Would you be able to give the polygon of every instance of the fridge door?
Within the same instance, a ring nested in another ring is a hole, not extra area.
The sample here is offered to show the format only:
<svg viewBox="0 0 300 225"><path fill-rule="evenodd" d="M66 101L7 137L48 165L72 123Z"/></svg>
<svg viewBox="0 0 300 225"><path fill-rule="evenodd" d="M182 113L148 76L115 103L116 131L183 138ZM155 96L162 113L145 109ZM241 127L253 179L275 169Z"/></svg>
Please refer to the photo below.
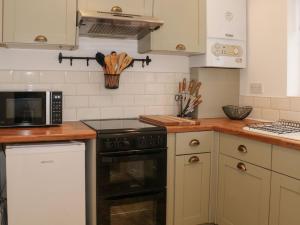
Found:
<svg viewBox="0 0 300 225"><path fill-rule="evenodd" d="M6 150L7 186L8 214L8 223L11 225L52 225L56 224L61 225L86 225L85 210L85 144L77 142L68 142L66 143L58 143L13 145L7 146Z"/></svg>

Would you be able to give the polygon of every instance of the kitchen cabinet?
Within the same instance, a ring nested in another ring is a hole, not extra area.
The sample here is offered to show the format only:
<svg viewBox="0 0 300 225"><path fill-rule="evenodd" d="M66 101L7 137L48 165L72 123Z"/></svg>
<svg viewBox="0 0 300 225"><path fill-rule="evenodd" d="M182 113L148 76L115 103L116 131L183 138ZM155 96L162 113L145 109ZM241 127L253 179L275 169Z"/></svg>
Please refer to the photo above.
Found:
<svg viewBox="0 0 300 225"><path fill-rule="evenodd" d="M199 154L176 156L175 183L175 214L174 225L195 225L207 223L209 220L209 207L210 173L210 153L206 153L202 154Z"/></svg>
<svg viewBox="0 0 300 225"><path fill-rule="evenodd" d="M191 0L187 1L177 0L154 0L153 16L158 18L164 21L164 25L158 30L146 36L138 42L138 51L141 53L152 51L161 52L171 52L188 54L204 52L204 42L201 38L200 34L202 31L204 20L199 18L204 16L205 8L201 7L201 0Z"/></svg>
<svg viewBox="0 0 300 225"><path fill-rule="evenodd" d="M23 47L30 46L44 48L65 48L69 49L73 48L76 44L77 29L76 26L77 0L46 0L42 1L34 0L4 0L3 31L3 42L10 46L19 46Z"/></svg>
<svg viewBox="0 0 300 225"><path fill-rule="evenodd" d="M140 15L152 16L153 2L153 0L113 0L115 1L107 0L79 0L79 9L82 10L89 10L105 12L121 12L125 14Z"/></svg>
<svg viewBox="0 0 300 225"><path fill-rule="evenodd" d="M269 225L300 225L300 216L299 212L300 206L300 181L289 177L284 175L279 174L273 171L272 175L271 190L270 213L270 221Z"/></svg>
<svg viewBox="0 0 300 225"><path fill-rule="evenodd" d="M246 4L246 0L221 0L223 1L215 0L207 0L207 38L222 38L238 40L246 40L246 8L247 10Z"/></svg>
<svg viewBox="0 0 300 225"><path fill-rule="evenodd" d="M224 155L219 155L219 174L218 197L218 210L217 223L220 225L268 225L269 211L270 187L271 171Z"/></svg>

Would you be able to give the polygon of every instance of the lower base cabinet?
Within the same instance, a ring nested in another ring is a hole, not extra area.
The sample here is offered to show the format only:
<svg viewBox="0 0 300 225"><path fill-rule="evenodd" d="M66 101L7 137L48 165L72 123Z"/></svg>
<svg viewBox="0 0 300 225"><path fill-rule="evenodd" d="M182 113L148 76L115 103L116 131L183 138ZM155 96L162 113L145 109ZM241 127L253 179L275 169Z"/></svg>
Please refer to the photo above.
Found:
<svg viewBox="0 0 300 225"><path fill-rule="evenodd" d="M290 177L273 172L272 175L272 180L271 187L272 185L271 195L271 199L270 221L269 225L300 225L300 181Z"/></svg>
<svg viewBox="0 0 300 225"><path fill-rule="evenodd" d="M210 153L204 153L202 154L197 154L176 156L175 167L175 202L174 225L195 225L204 224L208 222L209 218L209 206L210 172Z"/></svg>
<svg viewBox="0 0 300 225"><path fill-rule="evenodd" d="M237 160L233 158L222 155L219 156L219 176L218 199L218 212L217 225L268 225L269 217L270 184L271 180L271 171L248 163ZM284 224L288 225L292 224Z"/></svg>

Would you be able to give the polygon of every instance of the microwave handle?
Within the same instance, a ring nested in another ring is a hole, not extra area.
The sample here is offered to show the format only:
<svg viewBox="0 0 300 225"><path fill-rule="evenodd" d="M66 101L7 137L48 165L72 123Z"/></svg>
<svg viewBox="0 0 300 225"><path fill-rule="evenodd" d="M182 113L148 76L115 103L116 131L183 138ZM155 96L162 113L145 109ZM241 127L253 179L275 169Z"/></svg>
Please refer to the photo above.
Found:
<svg viewBox="0 0 300 225"><path fill-rule="evenodd" d="M51 95L50 91L47 91L46 94L46 125L50 125L51 123L51 113L50 111L51 107L50 109L51 99Z"/></svg>

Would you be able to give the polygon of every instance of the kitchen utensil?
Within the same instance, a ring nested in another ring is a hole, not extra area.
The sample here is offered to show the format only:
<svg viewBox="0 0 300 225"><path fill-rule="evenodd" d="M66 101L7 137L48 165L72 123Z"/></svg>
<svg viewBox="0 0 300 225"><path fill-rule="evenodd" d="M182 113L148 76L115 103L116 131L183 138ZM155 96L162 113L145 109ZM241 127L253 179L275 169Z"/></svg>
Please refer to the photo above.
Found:
<svg viewBox="0 0 300 225"><path fill-rule="evenodd" d="M223 106L222 108L227 117L228 117L233 120L242 120L246 118L252 112L253 108L250 106L245 106L241 107L232 105L226 105L228 106Z"/></svg>
<svg viewBox="0 0 300 225"><path fill-rule="evenodd" d="M123 72L127 67L128 69L128 65L129 67L133 61L133 58L127 55L124 59L120 68L120 73Z"/></svg>
<svg viewBox="0 0 300 225"><path fill-rule="evenodd" d="M118 57L118 65L117 74L120 74L121 72L121 67L123 62L127 55L125 52L123 52L119 54Z"/></svg>
<svg viewBox="0 0 300 225"><path fill-rule="evenodd" d="M110 58L112 69L111 73L114 74L116 74L117 73L118 65L117 55L116 52L112 52L110 56Z"/></svg>
<svg viewBox="0 0 300 225"><path fill-rule="evenodd" d="M97 62L104 68L105 68L105 60L104 62L105 55L100 52L97 52L96 56L95 57Z"/></svg>
<svg viewBox="0 0 300 225"><path fill-rule="evenodd" d="M109 55L105 56L106 73L108 74L113 74L113 70L111 62L111 57L112 56Z"/></svg>

